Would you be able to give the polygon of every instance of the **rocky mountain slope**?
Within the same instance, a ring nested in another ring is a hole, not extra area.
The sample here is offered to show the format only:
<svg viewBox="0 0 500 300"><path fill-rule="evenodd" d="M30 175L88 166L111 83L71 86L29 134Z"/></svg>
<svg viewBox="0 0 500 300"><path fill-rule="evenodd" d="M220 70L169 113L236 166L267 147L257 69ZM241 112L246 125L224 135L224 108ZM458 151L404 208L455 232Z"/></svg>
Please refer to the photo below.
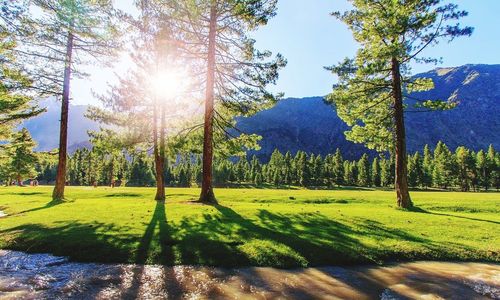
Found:
<svg viewBox="0 0 500 300"><path fill-rule="evenodd" d="M421 150L425 144L435 145L440 139L452 148L462 145L475 149L485 148L492 143L496 149L500 149L500 65L466 65L458 68L440 68L416 76L432 78L436 87L433 90L413 95L421 99L447 99L452 95L460 102L454 110L419 113L406 113L408 151ZM274 107L248 118L241 118L238 123L238 127L247 133L256 133L263 136L262 147L256 154L263 158L268 157L275 148L294 152L298 150L320 154L332 153L336 148L340 148L347 158L356 158L368 150L364 146L347 141L343 133L348 128L337 115L334 108L324 102L322 97L313 97L300 99L287 99L280 102Z"/></svg>

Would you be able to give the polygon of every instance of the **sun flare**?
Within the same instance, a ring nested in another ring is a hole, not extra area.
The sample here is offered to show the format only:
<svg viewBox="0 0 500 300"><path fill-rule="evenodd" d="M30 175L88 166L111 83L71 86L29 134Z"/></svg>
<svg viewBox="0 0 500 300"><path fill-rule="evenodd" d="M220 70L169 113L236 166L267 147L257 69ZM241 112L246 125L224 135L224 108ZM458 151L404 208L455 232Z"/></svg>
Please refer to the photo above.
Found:
<svg viewBox="0 0 500 300"><path fill-rule="evenodd" d="M150 80L151 85L151 89L155 96L159 98L163 101L173 100L186 92L189 86L190 78L187 73L183 70L179 69L169 69L171 70L160 71L153 74Z"/></svg>

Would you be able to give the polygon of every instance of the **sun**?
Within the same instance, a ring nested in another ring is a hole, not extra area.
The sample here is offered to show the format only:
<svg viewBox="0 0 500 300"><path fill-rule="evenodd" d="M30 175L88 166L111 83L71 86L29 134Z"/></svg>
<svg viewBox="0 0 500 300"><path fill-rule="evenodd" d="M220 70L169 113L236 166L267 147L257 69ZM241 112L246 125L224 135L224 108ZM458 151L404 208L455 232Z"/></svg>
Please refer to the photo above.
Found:
<svg viewBox="0 0 500 300"><path fill-rule="evenodd" d="M189 77L187 73L181 69L171 69L167 70L163 70L155 73L151 75L150 84L151 82L151 89L155 96L156 97L163 101L173 100L186 92L190 82Z"/></svg>

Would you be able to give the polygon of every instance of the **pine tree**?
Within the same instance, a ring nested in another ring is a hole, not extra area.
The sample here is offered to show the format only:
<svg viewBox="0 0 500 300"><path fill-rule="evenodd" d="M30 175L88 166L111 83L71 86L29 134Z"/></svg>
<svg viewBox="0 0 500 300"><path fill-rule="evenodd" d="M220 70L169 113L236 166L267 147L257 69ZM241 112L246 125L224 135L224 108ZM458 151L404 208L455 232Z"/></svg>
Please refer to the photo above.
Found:
<svg viewBox="0 0 500 300"><path fill-rule="evenodd" d="M427 144L424 146L423 159L423 180L422 182L423 186L427 188L432 186L433 184L432 180L433 168L433 157L428 145Z"/></svg>
<svg viewBox="0 0 500 300"><path fill-rule="evenodd" d="M9 169L10 169L10 177L15 179L20 186L23 185L23 180L27 178L34 178L36 175L35 164L37 163L38 159L33 149L36 145L27 129L23 128L18 132L13 135L11 142L8 147L8 151L11 157Z"/></svg>
<svg viewBox="0 0 500 300"><path fill-rule="evenodd" d="M205 104L203 146L203 174L202 187L199 202L216 203L212 182L212 174L214 151L214 135L227 136L225 127L234 126L233 115L246 115L254 113L266 105L273 103L277 97L265 90L267 85L275 83L278 76L278 70L287 63L279 54L275 60L270 61L270 52L260 52L255 49L255 40L248 37L247 32L267 24L268 20L276 14L276 0L235 1L209 0L204 0L194 3L190 1L171 1L167 4L174 6L180 26L184 27L185 35L188 39L187 45L191 46L187 51L195 54L196 58L202 57L202 64L206 66L206 74L204 74L205 90ZM243 135L242 139L248 138Z"/></svg>
<svg viewBox="0 0 500 300"><path fill-rule="evenodd" d="M458 183L461 189L461 191L466 192L470 190L471 183L473 174L473 171L475 167L475 163L474 158L471 154L470 150L462 146L456 149L455 154L456 161L457 165L458 177Z"/></svg>
<svg viewBox="0 0 500 300"><path fill-rule="evenodd" d="M370 180L370 166L367 154L363 154L361 158L358 162L357 165L358 173L358 177L357 184L360 186L367 187L371 185Z"/></svg>
<svg viewBox="0 0 500 300"><path fill-rule="evenodd" d="M354 60L348 59L337 66L330 68L339 78L339 82L327 100L335 104L339 117L351 127L345 136L352 141L366 144L370 148L384 151L391 150L395 155L395 187L398 207L408 208L413 205L408 191L406 139L404 117L404 106L413 106L416 110L450 108L454 105L443 101L429 101L420 98L416 103L404 102L408 97L407 93L430 90L433 86L432 79L414 78L409 73L409 64L413 61L433 62L438 60L419 57L420 53L427 47L438 43L440 39L451 39L472 33L472 28L462 28L452 23L468 14L463 11L458 11L456 5L450 4L441 5L441 1L437 0L428 1L414 0L395 1L391 0L368 1L364 0L352 0L353 9L343 13L332 14L348 25L360 47Z"/></svg>
<svg viewBox="0 0 500 300"><path fill-rule="evenodd" d="M476 156L476 165L478 177L479 185L483 187L486 190L488 190L490 181L489 174L489 164L487 156L484 151L485 150L479 150Z"/></svg>
<svg viewBox="0 0 500 300"><path fill-rule="evenodd" d="M284 157L284 161L283 172L284 183L290 186L292 182L292 171L293 173L292 166L292 161L293 159L291 153L288 151L287 151Z"/></svg>
<svg viewBox="0 0 500 300"><path fill-rule="evenodd" d="M37 0L29 2L40 11L35 17L29 18L31 32L24 41L25 53L25 59L35 61L29 70L36 75L38 88L45 90L44 94L50 94L61 97L61 111L59 143L59 160L55 187L53 193L53 200L63 200L66 180L67 158L67 135L71 78L73 74L84 75L78 72L75 67L84 63L84 59L107 56L111 54L116 46L115 41L114 12L111 1L75 0ZM64 73L61 81L60 73Z"/></svg>
<svg viewBox="0 0 500 300"><path fill-rule="evenodd" d="M383 158L385 159L381 159L380 164L381 172L380 170L381 178L381 184L383 187L387 187L391 185L392 181L392 173L391 175L392 170L392 166L390 160Z"/></svg>
<svg viewBox="0 0 500 300"><path fill-rule="evenodd" d="M254 184L257 186L261 186L263 183L262 177L261 173L256 173L255 175Z"/></svg>
<svg viewBox="0 0 500 300"><path fill-rule="evenodd" d="M335 184L337 184L337 186L344 184L344 162L341 154L340 149L337 148L337 149L334 156L333 161L332 171Z"/></svg>
<svg viewBox="0 0 500 300"><path fill-rule="evenodd" d="M343 163L343 171L344 169L343 178L343 183L346 185L352 185L351 178L352 178L351 171L350 162L346 160Z"/></svg>
<svg viewBox="0 0 500 300"><path fill-rule="evenodd" d="M321 155L317 155L315 158L312 154L311 157L311 165L312 175L314 178L314 185L319 186L323 185L322 178L323 180L323 163Z"/></svg>
<svg viewBox="0 0 500 300"><path fill-rule="evenodd" d="M494 176L496 163L495 160L496 152L493 146L490 143L486 156L486 169L488 182L487 187L485 185L486 191L490 186L494 185Z"/></svg>
<svg viewBox="0 0 500 300"><path fill-rule="evenodd" d="M155 178L151 168L151 166L147 159L145 155L141 153L137 153L133 155L133 159L128 182L127 181L127 186L134 186L138 187L143 186L152 186L155 182Z"/></svg>
<svg viewBox="0 0 500 300"><path fill-rule="evenodd" d="M494 169L492 176L493 177L494 185L497 191L500 190L500 153L497 152L495 156L495 160Z"/></svg>
<svg viewBox="0 0 500 300"><path fill-rule="evenodd" d="M439 141L434 151L433 168L433 183L438 187L445 188L445 189L449 187L453 181L452 179L453 167L453 159L452 154L448 147L443 143Z"/></svg>
<svg viewBox="0 0 500 300"><path fill-rule="evenodd" d="M375 157L372 163L371 172L373 185L377 187L380 187L381 185L381 170L379 160L377 157Z"/></svg>
<svg viewBox="0 0 500 300"><path fill-rule="evenodd" d="M299 185L304 187L309 185L310 181L308 164L307 160L307 156L305 152L299 151L298 151L295 158L297 166L297 173L298 181Z"/></svg>
<svg viewBox="0 0 500 300"><path fill-rule="evenodd" d="M359 170L356 162L354 161L349 163L349 170L350 176L349 181L350 185L356 186L358 184L359 180Z"/></svg>
<svg viewBox="0 0 500 300"><path fill-rule="evenodd" d="M408 163L408 181L410 186L413 187L421 186L423 182L423 163L421 159L420 154L419 152L416 152L413 156L409 156Z"/></svg>

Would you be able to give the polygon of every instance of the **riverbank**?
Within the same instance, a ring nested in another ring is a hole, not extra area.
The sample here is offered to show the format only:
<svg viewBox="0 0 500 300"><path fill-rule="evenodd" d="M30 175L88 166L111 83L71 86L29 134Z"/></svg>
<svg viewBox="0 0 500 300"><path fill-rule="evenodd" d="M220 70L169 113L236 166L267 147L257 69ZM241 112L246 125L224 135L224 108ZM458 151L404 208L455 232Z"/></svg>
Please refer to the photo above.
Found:
<svg viewBox="0 0 500 300"><path fill-rule="evenodd" d="M379 264L394 261L430 260L500 262L500 193L413 192L412 197L418 209L410 212L395 209L393 192L373 190L346 190L324 191L296 190L220 189L216 191L220 205L212 206L193 204L199 193L198 189L168 188L167 205L157 204L153 199L155 190L151 188L107 188L67 187L68 202L51 203L51 187L0 188L0 208L9 215L0 219L0 249L6 249L66 256L74 261L85 262L153 264L170 265L199 265L225 267L261 266L287 268L340 265Z"/></svg>
<svg viewBox="0 0 500 300"><path fill-rule="evenodd" d="M276 298L297 299L311 298L372 299L415 299L423 297L427 299L500 299L500 264L425 262L416 262L374 267L329 267L286 270L270 268L240 268L232 269L186 266L169 267L153 265L109 264L96 264L72 263L64 258L43 254L28 254L20 252L0 250L0 299L37 298L52 299L61 298L84 299L175 299L183 297L189 299L240 299L253 298L272 299Z"/></svg>

